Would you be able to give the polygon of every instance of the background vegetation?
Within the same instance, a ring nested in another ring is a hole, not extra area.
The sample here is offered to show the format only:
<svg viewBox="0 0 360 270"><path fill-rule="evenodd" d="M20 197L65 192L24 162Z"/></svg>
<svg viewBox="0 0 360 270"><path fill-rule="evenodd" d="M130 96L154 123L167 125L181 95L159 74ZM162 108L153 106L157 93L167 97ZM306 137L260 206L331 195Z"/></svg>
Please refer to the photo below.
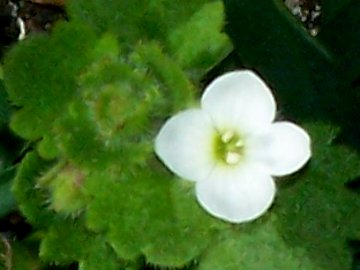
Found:
<svg viewBox="0 0 360 270"><path fill-rule="evenodd" d="M66 7L69 20L58 23L50 34L33 34L7 51L3 59L0 86L0 201L2 264L0 268L8 270L39 269L123 270L148 269L235 270L241 269L260 270L335 270L356 268L360 221L359 177L360 173L359 139L360 19L360 1L327 0L321 3L321 21L314 26L300 22L280 0L213 0L172 1L140 0L127 1L79 0L68 2ZM290 119L307 129L313 140L313 158L307 167L297 174L280 181L277 199L269 213L251 224L231 225L210 217L196 204L191 183L179 181L153 155L153 139L165 119L179 110L196 105L202 89L210 80L226 71L241 68L253 69L272 87L279 105L279 118Z"/></svg>

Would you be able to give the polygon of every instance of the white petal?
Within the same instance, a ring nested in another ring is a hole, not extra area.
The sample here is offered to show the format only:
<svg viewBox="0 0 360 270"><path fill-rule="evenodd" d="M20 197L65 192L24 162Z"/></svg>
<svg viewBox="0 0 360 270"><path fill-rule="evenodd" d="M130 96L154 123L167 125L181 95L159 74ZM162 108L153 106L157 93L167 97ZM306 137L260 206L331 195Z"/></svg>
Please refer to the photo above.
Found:
<svg viewBox="0 0 360 270"><path fill-rule="evenodd" d="M171 118L164 124L156 138L155 145L155 152L170 170L182 178L189 180L196 181L204 179L211 171L215 163L214 152L214 144L215 130L210 118L207 113L199 109L191 109L177 114Z"/></svg>
<svg viewBox="0 0 360 270"><path fill-rule="evenodd" d="M294 124L289 122L278 122L271 125L268 131L264 134L250 140L249 145L249 155L251 160L262 164L265 169L273 176L281 176L290 174L297 171L307 163L311 156L311 141L309 136L305 130Z"/></svg>
<svg viewBox="0 0 360 270"><path fill-rule="evenodd" d="M264 214L273 202L276 190L273 179L255 168L233 168L226 166L222 167L216 166L207 179L196 183L196 192L198 200L201 206L212 215L227 221L237 223L245 222L253 220Z"/></svg>
<svg viewBox="0 0 360 270"><path fill-rule="evenodd" d="M250 71L234 71L221 76L214 80L206 89L202 97L202 108L208 112L219 130L233 128L237 127L241 133L251 132L269 124L274 120L276 112L276 104L271 92L265 83L254 73Z"/></svg>

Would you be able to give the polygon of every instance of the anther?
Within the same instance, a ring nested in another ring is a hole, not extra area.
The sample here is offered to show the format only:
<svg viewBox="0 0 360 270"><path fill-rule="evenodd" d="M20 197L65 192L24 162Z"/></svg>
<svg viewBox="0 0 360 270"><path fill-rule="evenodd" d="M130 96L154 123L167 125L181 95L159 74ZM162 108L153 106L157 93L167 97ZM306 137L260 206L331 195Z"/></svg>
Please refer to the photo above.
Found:
<svg viewBox="0 0 360 270"><path fill-rule="evenodd" d="M243 140L239 139L235 144L236 147L240 148L244 146L244 144Z"/></svg>
<svg viewBox="0 0 360 270"><path fill-rule="evenodd" d="M230 165L234 165L238 163L241 159L241 155L239 153L235 152L227 152L226 155L225 159L226 163Z"/></svg>
<svg viewBox="0 0 360 270"><path fill-rule="evenodd" d="M235 135L236 134L232 131L226 131L221 137L222 142L227 143L231 141Z"/></svg>

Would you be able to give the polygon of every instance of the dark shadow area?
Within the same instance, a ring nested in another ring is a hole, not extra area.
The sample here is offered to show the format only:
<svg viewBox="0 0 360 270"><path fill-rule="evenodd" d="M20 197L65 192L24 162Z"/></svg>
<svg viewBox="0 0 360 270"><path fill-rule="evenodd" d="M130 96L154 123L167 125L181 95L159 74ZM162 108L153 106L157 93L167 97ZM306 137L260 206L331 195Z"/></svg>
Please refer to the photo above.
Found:
<svg viewBox="0 0 360 270"><path fill-rule="evenodd" d="M41 4L34 3L30 1L18 0L0 0L0 60L10 48L14 44L18 41L21 32L20 29L21 28L20 23L23 22L23 30L25 31L25 35L30 35L36 33L44 33L49 32L57 21L62 20L67 20L67 16L64 7L58 6L57 5Z"/></svg>
<svg viewBox="0 0 360 270"><path fill-rule="evenodd" d="M21 215L21 214L17 212L13 212L1 219L0 220L0 233L5 235L10 238L14 238L20 240L24 239L30 233L32 229L31 225L29 225Z"/></svg>
<svg viewBox="0 0 360 270"><path fill-rule="evenodd" d="M313 145L313 158L306 168L297 175L277 181L278 193L274 212L279 216L278 229L288 246L303 249L308 257L318 265L319 269L342 270L349 264L351 258L346 239L354 237L360 217L360 204L359 195L348 187L355 188L360 185L354 177L354 170L359 167L357 155L360 151L360 93L359 89L360 61L359 49L360 43L360 2L353 1L352 7L337 14L340 19L329 22L316 37L311 36L279 1L270 1L260 0L255 6L251 0L225 0L227 19L226 30L233 42L240 66L257 71L273 91L282 117L303 124L313 123L310 131ZM358 262L355 255L354 265ZM339 135L334 129L340 129ZM331 124L328 128L323 124ZM335 137L329 142L331 136Z"/></svg>

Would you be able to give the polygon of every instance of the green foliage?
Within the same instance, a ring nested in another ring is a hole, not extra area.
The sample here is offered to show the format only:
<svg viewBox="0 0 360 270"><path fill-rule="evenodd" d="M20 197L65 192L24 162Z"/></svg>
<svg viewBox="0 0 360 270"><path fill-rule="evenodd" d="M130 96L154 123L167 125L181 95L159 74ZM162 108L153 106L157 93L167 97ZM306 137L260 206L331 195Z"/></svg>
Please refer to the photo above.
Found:
<svg viewBox="0 0 360 270"><path fill-rule="evenodd" d="M321 26L318 37L312 37L300 26L279 1L260 1L259 6L250 1L229 0L225 2L229 24L227 29L234 43L237 52L244 65L260 72L274 89L285 117L291 116L300 121L313 122L307 126L313 141L313 159L306 171L297 178L292 178L287 185L281 187L274 211L278 212L278 228L287 245L299 248L321 269L351 269L351 255L349 250L345 248L347 239L354 237L358 221L359 197L344 187L346 182L359 175L358 155L347 147L333 145L337 133L332 125L341 126L342 133L346 132L348 137L340 136L353 146L358 147L358 141L348 139L358 132L354 128L358 122L357 114L359 101L354 86L360 72L357 61L359 34L351 30L359 25L358 14L360 6L356 3L348 7L346 18L340 17ZM266 24L251 23L251 18L261 16ZM328 128L320 125L321 121L332 122ZM324 4L324 16L326 11L334 1ZM334 13L339 11L333 4L332 8Z"/></svg>
<svg viewBox="0 0 360 270"><path fill-rule="evenodd" d="M7 126L10 116L12 110L8 101L7 98L8 97L2 80L0 80L0 199L0 217L3 217L16 208L16 203L13 195L11 191L11 187L13 183L13 179L15 174L15 170L14 163L15 161L21 153L23 145L23 142L15 136L9 131Z"/></svg>
<svg viewBox="0 0 360 270"><path fill-rule="evenodd" d="M9 179L0 180L1 210L9 211L11 203L10 184L22 212L40 239L40 256L45 262L66 265L76 262L81 270L143 269L145 264L163 268L187 268L203 270L269 269L330 270L349 269L352 255L346 248L346 240L356 235L360 203L358 196L345 188L347 182L360 174L359 155L350 146L360 145L356 140L347 146L336 144L335 140L347 132L353 137L357 136L353 125L359 123L357 109L358 105L353 85L360 73L358 53L359 31L345 31L346 27L357 29L359 25L358 13L360 5L356 3L339 5L334 1L324 4L327 20L317 37L310 36L279 0L261 0L255 5L251 0L225 0L227 29L242 64L259 72L273 88L282 114L306 126L313 140L313 159L306 169L292 177L278 181L278 191L276 203L269 213L255 222L243 225L229 225L208 215L196 202L193 184L179 180L165 170L153 154L153 140L164 120L171 115L190 106L198 106L197 97L203 76L231 51L229 40L221 31L225 21L222 2L199 0L186 2L172 1L122 1L81 0L69 2L70 22L59 24L50 36L35 36L14 47L5 58L4 81L10 101L19 108L12 114L10 125L13 131L30 142L35 148L24 156L17 168L14 184L10 169L19 152L9 158L6 146L0 143L0 160L7 160L2 171L10 173ZM6 124L11 112L4 104L4 113L0 112L0 120ZM0 105L8 97L0 84ZM349 16L341 20L335 19L349 7ZM342 34L340 39L332 29L338 29Z"/></svg>
<svg viewBox="0 0 360 270"><path fill-rule="evenodd" d="M192 103L194 96L194 87L179 66L179 63L173 61L162 53L161 49L157 45L152 43L147 46L143 46L139 47L138 51L138 55L134 56L137 62L139 61L138 56L143 62L149 66L149 72L162 83L163 93L163 97L171 101L170 104L174 104L170 110L170 112L175 112L183 108Z"/></svg>
<svg viewBox="0 0 360 270"><path fill-rule="evenodd" d="M301 26L280 1L269 1L261 0L258 5L254 5L250 0L225 0L227 17L230 22L227 26L227 30L234 43L237 52L244 66L254 69L275 89L279 105L288 117L293 116L300 120L312 120L325 119L333 121L342 126L352 126L358 121L358 117L354 117L358 99L354 93L353 88L360 71L357 60L359 40L360 36L358 31L351 31L359 26L358 14L360 6L357 2L349 6L347 15L320 27L320 31L318 37L313 37ZM254 23L251 18L261 17L267 23L262 24ZM263 10L268 10L264 14Z"/></svg>
<svg viewBox="0 0 360 270"><path fill-rule="evenodd" d="M172 32L177 27L181 25L185 22L206 3L211 1L201 0L197 0L183 3L166 0L162 1L153 1L137 0L130 3L121 1L113 1L105 3L100 0L93 0L91 1L77 1L69 4L68 9L71 17L77 20L83 20L88 23L100 33L110 31L117 34L120 39L130 44L141 40L150 39L165 40L168 34Z"/></svg>
<svg viewBox="0 0 360 270"><path fill-rule="evenodd" d="M127 59L118 55L121 50L114 39L108 34L101 38L90 53L95 60L79 77L80 92L78 97L73 99L68 105L68 114L64 113L53 126L56 136L57 146L66 156L82 166L95 166L104 167L110 159L128 166L128 159L142 163L152 152L152 139L158 127L157 120L158 115L167 115L185 107L187 103L193 103L194 97L194 87L181 69L172 59L165 55L157 44L153 43L139 45L133 53ZM41 144L38 149L42 150ZM46 158L46 153L42 154Z"/></svg>
<svg viewBox="0 0 360 270"><path fill-rule="evenodd" d="M58 26L50 39L42 36L34 39L24 41L20 46L15 47L6 59L4 74L4 80L5 80L9 97L14 104L24 107L13 115L11 125L12 129L18 134L27 139L37 139L50 132L52 124L64 111L67 103L76 93L76 78L79 73L89 62L87 54L87 50L93 46L94 38L92 33L88 28L83 26L62 24Z"/></svg>
<svg viewBox="0 0 360 270"><path fill-rule="evenodd" d="M74 261L78 261L82 270L114 270L118 269L123 265L120 260L117 259L114 253L101 236L93 234L85 229L81 221L82 220L74 221L67 219L67 220L59 218L49 230L44 240L42 241L40 249L40 255L44 260L57 263L58 264L69 264Z"/></svg>
<svg viewBox="0 0 360 270"><path fill-rule="evenodd" d="M55 157L59 156L59 150L56 144L55 139L55 138L50 135L44 135L44 136L37 146L37 151L41 157L47 160L51 160L57 158Z"/></svg>
<svg viewBox="0 0 360 270"><path fill-rule="evenodd" d="M117 0L118 1L105 2L101 0L94 0L90 1L78 1L70 2L68 8L70 15L74 19L84 21L90 25L99 33L110 32L116 35L124 45L125 50L129 50L140 41L156 40L164 46L165 51L169 53L182 67L190 70L194 78L199 79L214 65L231 50L231 45L227 37L220 32L224 23L223 5L221 1L207 0L195 0L184 2L179 2L167 0L160 1L152 0L139 0L128 2Z"/></svg>
<svg viewBox="0 0 360 270"><path fill-rule="evenodd" d="M43 161L34 153L30 153L26 155L18 169L17 175L16 175L13 187L13 192L16 197L20 209L27 219L29 221L33 224L40 227L48 226L52 221L53 217L52 213L48 212L46 208L46 194L39 188L37 184L37 180L50 164Z"/></svg>
<svg viewBox="0 0 360 270"><path fill-rule="evenodd" d="M298 179L290 179L281 186L278 198L278 218L279 230L288 244L295 247L299 247L322 269L350 269L351 261L351 255L350 250L346 248L347 240L351 237L355 237L358 230L357 222L360 217L360 201L358 195L344 186L347 182L360 175L359 160L359 154L342 145L338 145L334 142L337 132L332 126L325 126L319 123L308 125L308 129L311 133L313 141L313 160L306 171Z"/></svg>
<svg viewBox="0 0 360 270"><path fill-rule="evenodd" d="M38 248L38 242L31 238L18 240L16 241L7 235L2 233L0 236L0 270L22 270L27 269L40 270L45 269L45 266L38 256L37 252Z"/></svg>
<svg viewBox="0 0 360 270"><path fill-rule="evenodd" d="M1 77L2 73L2 69L0 72L0 126L2 129L7 122L8 122L11 111L11 109L7 99L8 97L5 87L4 83Z"/></svg>
<svg viewBox="0 0 360 270"><path fill-rule="evenodd" d="M11 188L13 183L13 179L15 175L15 168L13 163L19 155L21 150L22 142L16 138L6 129L0 129L0 140L1 138L0 147L0 217L3 217L16 208L16 204L15 199L11 191Z"/></svg>
<svg viewBox="0 0 360 270"><path fill-rule="evenodd" d="M235 228L223 234L221 238L218 242L213 244L204 254L200 261L200 265L194 269L203 270L232 270L243 269L260 270L264 269L273 270L286 270L290 269L303 270L315 270L320 269L310 261L303 250L299 248L295 249L290 249L283 240L281 234L276 228L276 216L274 215L270 218L269 216L266 221L249 224L239 228Z"/></svg>
<svg viewBox="0 0 360 270"><path fill-rule="evenodd" d="M211 239L213 228L216 222L201 211L194 201L194 196L187 193L178 194L180 186L174 187L179 184L169 176L153 172L149 172L147 168L140 169L130 172L126 170L109 178L109 174L101 173L95 174L88 178L85 184L89 196L95 199L89 205L87 222L90 228L97 231L107 231L109 241L119 255L124 258L133 259L143 253L149 263L166 266L183 266L201 253ZM117 211L112 210L115 206ZM175 196L171 196L173 191Z"/></svg>
<svg viewBox="0 0 360 270"><path fill-rule="evenodd" d="M283 4L276 0L272 1L261 0L259 4L255 6L251 0L226 0L225 3L228 20L233 23L227 24L227 30L234 43L237 52L245 67L257 70L270 84L276 91L278 102L281 109L287 113L295 112L302 117L309 115L316 117L321 112L322 106L316 91L317 82L327 83L333 87L333 77L332 66L329 62L330 57L328 51L300 25ZM252 18L262 17L263 24L253 23Z"/></svg>
<svg viewBox="0 0 360 270"><path fill-rule="evenodd" d="M132 261L145 255L147 263L165 266L184 266L198 256L211 240L218 222L205 214L195 202L191 187L181 187L155 160L152 151L153 138L165 116L169 115L194 103L195 87L181 68L195 69L197 75L202 74L229 52L230 45L224 34L220 34L223 21L222 5L218 1L204 6L205 1L198 1L186 6L169 1L160 3L141 1L124 6L120 1L114 1L105 6L100 1L70 3L69 11L75 22L59 25L49 38L41 36L25 41L8 54L5 63L5 79L10 100L22 108L12 117L11 128L26 139L40 139L36 147L41 158L35 153L27 154L19 167L13 190L23 213L30 222L43 230L44 238L41 242L40 254L43 259L62 264L78 261L80 269L116 269L118 257ZM208 21L213 22L191 47L189 28L195 33ZM81 215L86 208L86 224L69 218ZM109 16L120 7L125 12L120 16ZM209 52L207 39L214 39L213 46ZM127 24L126 28L119 29L117 20ZM146 17L141 12L134 17L135 6L137 11L146 10ZM130 261L126 267L130 269L138 266ZM109 264L97 265L106 259ZM25 66L19 66L18 62L25 62ZM92 234L86 227L97 232ZM178 195L179 189L186 189ZM95 39L100 32L102 37Z"/></svg>
<svg viewBox="0 0 360 270"><path fill-rule="evenodd" d="M34 153L30 153L25 158L19 169L18 177L15 179L14 192L18 200L22 212L30 222L42 229L41 235L45 235L40 247L40 255L43 260L53 262L64 265L78 261L82 270L105 269L118 269L123 263L115 255L115 254L100 235L93 234L85 228L81 220L75 221L69 218L65 218L64 213L67 215L72 211L78 210L75 205L70 205L70 209L65 208L69 205L69 198L73 200L77 198L70 197L74 191L68 188L66 189L68 182L61 183L61 180L68 180L73 178L63 178L69 175L73 175L75 171L65 167L63 174L56 175L52 168L50 171L56 178L54 179L45 173L50 164L40 160L38 156ZM52 202L47 202L48 195L48 190L43 188L46 184L50 185L52 193L54 193ZM51 208L55 208L60 214L56 215L52 212ZM60 198L56 195L63 192Z"/></svg>
<svg viewBox="0 0 360 270"><path fill-rule="evenodd" d="M65 215L75 213L85 207L85 201L82 195L82 183L84 180L85 176L82 171L76 169L70 166L65 165L60 171L50 172L55 174L53 179L50 179L51 182L49 186L51 193L52 200L50 206L54 211L65 214ZM46 178L46 174L43 179ZM54 168L57 169L57 167Z"/></svg>
<svg viewBox="0 0 360 270"><path fill-rule="evenodd" d="M15 209L15 205L16 205L14 197L11 191L12 181L13 173L14 172L10 173L10 177L4 173L1 175L0 192L0 199L1 197L0 206L0 217L2 217L9 213L10 211Z"/></svg>
<svg viewBox="0 0 360 270"><path fill-rule="evenodd" d="M350 251L345 247L347 237L355 234L358 228L360 201L355 193L346 189L344 184L353 177L359 175L360 171L357 165L359 161L359 155L343 146L334 144L334 140L337 135L337 130L328 125L317 123L306 126L312 135L313 143L313 159L306 170L285 180L278 179L279 190L276 202L270 214L253 223L238 226L222 232L220 236L205 252L200 261L199 266L193 269L220 269L229 270L242 268L247 269L289 269L309 270L316 269L350 269L351 261Z"/></svg>
<svg viewBox="0 0 360 270"><path fill-rule="evenodd" d="M232 47L228 41L228 37L223 33L220 32L222 29L224 22L224 13L218 11L223 9L223 4L219 0L206 4L198 11L185 23L179 27L168 36L168 44L169 50L176 60L182 67L199 73L199 78L205 75L203 71L208 71L209 68L216 64L218 60L226 56L231 51ZM198 70L191 70L195 68Z"/></svg>

